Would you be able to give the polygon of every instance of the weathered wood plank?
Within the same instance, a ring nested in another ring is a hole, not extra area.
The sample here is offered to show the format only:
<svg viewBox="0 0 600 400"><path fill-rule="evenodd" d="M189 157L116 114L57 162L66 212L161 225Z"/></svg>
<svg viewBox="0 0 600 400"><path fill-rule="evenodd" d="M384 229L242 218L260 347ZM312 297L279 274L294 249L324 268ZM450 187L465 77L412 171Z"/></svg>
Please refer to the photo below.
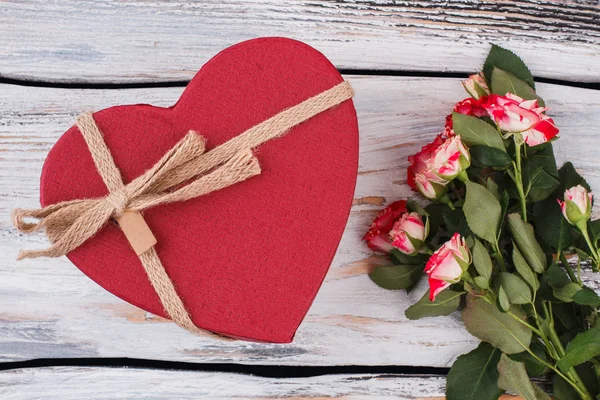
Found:
<svg viewBox="0 0 600 400"><path fill-rule="evenodd" d="M384 69L411 71L448 71L471 72L479 68L491 42L511 48L521 54L538 76L578 81L599 81L597 67L600 63L600 6L597 0L571 1L552 0L458 1L425 0L421 1L358 0L339 2L320 0L275 0L131 1L58 1L3 1L0 16L0 76L17 79L63 82L140 82L188 80L202 64L223 48L246 39L262 36L285 36L305 41L325 53L339 68Z"/></svg>
<svg viewBox="0 0 600 400"><path fill-rule="evenodd" d="M348 77L358 93L355 99L361 130L360 168L355 202L348 225L328 276L293 344L277 345L215 340L192 335L174 325L151 316L107 293L80 273L66 258L15 261L18 249L42 247L45 241L41 235L23 236L16 233L9 223L9 211L15 207L36 207L38 203L38 182L43 159L52 145L82 111L120 104L145 102L166 106L175 102L183 88L108 90L80 90L0 85L0 273L0 362L52 357L124 357L201 362L236 362L250 364L322 365L408 365L449 366L458 355L471 349L478 343L463 328L459 315L415 321L405 319L403 310L422 295L422 287L407 296L404 292L379 289L365 275L378 260L359 239L381 205L412 194L405 184L406 157L443 129L444 117L454 101L464 97L459 81L455 79L368 77ZM559 160L572 159L594 188L600 188L600 162L596 153L600 131L600 91L541 84L538 91L554 109L550 111L565 138L555 144ZM595 287L600 287L600 278L587 273L584 278Z"/></svg>
<svg viewBox="0 0 600 400"><path fill-rule="evenodd" d="M29 400L33 398L70 400L131 399L209 399L283 399L306 400L342 398L349 400L369 399L424 400L443 400L445 389L445 377L433 375L353 374L327 375L303 378L271 378L229 373L166 370L87 367L54 367L0 371L0 395L7 400ZM503 394L499 400L520 399L522 398Z"/></svg>
<svg viewBox="0 0 600 400"><path fill-rule="evenodd" d="M360 399L375 399L383 397L394 399L418 399L425 397L442 396L444 392L444 378L435 376L365 375L329 375L306 378L265 378L248 375L189 371L168 371L141 369L103 368L80 368L65 367L16 370L0 372L0 395L7 400L22 400L36 398L53 398L65 400L86 398L90 400L109 399L199 399L324 399L329 398Z"/></svg>

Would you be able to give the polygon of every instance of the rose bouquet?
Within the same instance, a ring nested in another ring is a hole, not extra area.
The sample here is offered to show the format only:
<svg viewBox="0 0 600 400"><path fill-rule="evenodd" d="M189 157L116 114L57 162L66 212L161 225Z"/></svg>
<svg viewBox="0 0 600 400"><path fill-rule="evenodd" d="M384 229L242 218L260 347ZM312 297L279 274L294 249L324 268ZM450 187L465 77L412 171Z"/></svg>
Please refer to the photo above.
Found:
<svg viewBox="0 0 600 400"><path fill-rule="evenodd" d="M600 236L600 220L590 221L593 200L590 187L569 162L557 169L552 143L558 139L559 129L546 113L548 109L536 92L532 75L522 60L510 51L493 46L480 73L470 77L463 84L470 97L457 103L446 120L445 131L408 160L407 183L429 202L426 206L414 201L396 201L380 212L364 238L371 249L385 254L394 265L376 267L369 277L382 288L412 290L424 272L428 276L429 291L405 312L409 319L447 315L460 308L466 329L482 342L476 349L458 358L449 372L446 391L448 400L477 400L496 399L505 391L516 393L527 399L546 399L550 398L529 378L547 375L552 379L554 397L559 400L600 398L600 324L597 319L600 297L580 280L582 263L597 272L600 262L598 242Z"/></svg>

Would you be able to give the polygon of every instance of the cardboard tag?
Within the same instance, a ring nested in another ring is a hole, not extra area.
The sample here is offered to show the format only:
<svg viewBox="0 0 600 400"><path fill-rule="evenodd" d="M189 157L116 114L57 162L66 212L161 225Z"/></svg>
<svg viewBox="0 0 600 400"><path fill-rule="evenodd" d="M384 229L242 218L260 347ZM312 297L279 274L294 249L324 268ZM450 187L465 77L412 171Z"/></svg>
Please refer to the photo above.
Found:
<svg viewBox="0 0 600 400"><path fill-rule="evenodd" d="M145 252L157 243L157 241L149 227L140 213L136 211L128 211L126 210L121 217L117 219L118 224L125 235L131 246L138 256Z"/></svg>

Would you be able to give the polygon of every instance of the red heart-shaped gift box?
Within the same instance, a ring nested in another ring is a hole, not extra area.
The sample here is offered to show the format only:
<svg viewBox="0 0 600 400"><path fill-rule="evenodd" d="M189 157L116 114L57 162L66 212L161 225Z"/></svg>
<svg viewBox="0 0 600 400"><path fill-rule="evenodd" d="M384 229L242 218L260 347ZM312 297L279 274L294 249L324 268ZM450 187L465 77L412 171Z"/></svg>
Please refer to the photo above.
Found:
<svg viewBox="0 0 600 400"><path fill-rule="evenodd" d="M262 174L227 188L184 202L158 206L144 211L144 217L158 241L156 250L196 326L235 338L280 343L290 342L311 304L325 276L337 248L349 214L356 180L358 157L358 126L353 102L349 100L295 127L283 137L271 140L254 150L262 169ZM261 38L234 45L215 56L195 76L174 106L165 108L143 105L116 106L95 113L94 116L126 184L153 165L190 130L195 130L207 139L208 149L213 148L287 108L293 106L342 82L342 76L321 53L301 42L282 38ZM136 255L117 224L109 223L92 238L68 254L68 258L83 272L107 290L128 302L157 315L165 316L165 312ZM105 196L107 191L78 128L72 127L59 140L50 152L44 165L41 180L41 202L44 206L67 200Z"/></svg>

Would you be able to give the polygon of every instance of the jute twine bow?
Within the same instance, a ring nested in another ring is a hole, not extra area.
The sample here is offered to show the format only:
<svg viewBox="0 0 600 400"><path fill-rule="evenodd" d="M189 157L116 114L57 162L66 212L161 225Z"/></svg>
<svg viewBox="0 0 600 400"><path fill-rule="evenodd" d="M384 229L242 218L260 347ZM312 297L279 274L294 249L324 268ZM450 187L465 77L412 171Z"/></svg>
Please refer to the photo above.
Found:
<svg viewBox="0 0 600 400"><path fill-rule="evenodd" d="M163 266L154 247L156 240L141 216L141 211L160 204L189 200L229 186L261 173L258 161L252 154L252 149L272 139L283 135L295 126L353 97L353 90L346 81L283 111L251 128L210 151L205 152L205 140L196 132L190 131L152 167L130 183L125 184L91 112L81 115L77 121L77 125L88 147L97 170L109 191L106 197L65 201L39 209L14 209L13 214L13 223L20 232L29 233L44 229L52 245L46 249L20 251L18 258L57 257L64 255L77 248L104 227L109 220L116 219L139 258L143 267L167 314L177 324L191 331L209 333L196 327ZM27 217L36 222L24 222Z"/></svg>

